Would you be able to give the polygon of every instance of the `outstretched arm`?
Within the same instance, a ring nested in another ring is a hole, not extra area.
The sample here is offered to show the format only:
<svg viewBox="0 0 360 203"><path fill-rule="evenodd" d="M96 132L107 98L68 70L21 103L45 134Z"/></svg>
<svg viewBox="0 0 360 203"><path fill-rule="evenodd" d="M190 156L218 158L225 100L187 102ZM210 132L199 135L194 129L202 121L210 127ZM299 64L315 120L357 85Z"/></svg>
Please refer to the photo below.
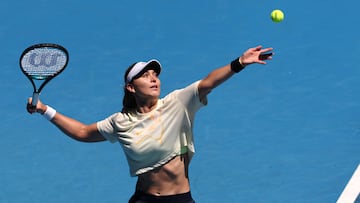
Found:
<svg viewBox="0 0 360 203"><path fill-rule="evenodd" d="M198 88L199 92L199 95L201 100L206 97L206 95L210 93L212 89L216 87L221 84L235 74L234 69L231 68L231 64L229 64L214 70L206 77L201 81ZM265 60L273 59L271 55L263 56L262 55L262 54L273 50L272 48L262 48L262 46L256 46L258 47L251 48L244 52L239 58L238 65L244 67L251 64L255 63L262 64L266 64Z"/></svg>
<svg viewBox="0 0 360 203"><path fill-rule="evenodd" d="M66 116L61 114L61 113L56 112L54 116L51 120L51 122L55 125L63 132L70 137L76 140L83 142L96 142L103 141L106 139L98 132L97 127L96 123L90 124L91 125L86 125L78 121ZM27 106L27 109L29 113L39 113L43 114L48 110L48 106L44 105L41 101L39 101L36 107L33 107L31 103L31 98L29 98Z"/></svg>

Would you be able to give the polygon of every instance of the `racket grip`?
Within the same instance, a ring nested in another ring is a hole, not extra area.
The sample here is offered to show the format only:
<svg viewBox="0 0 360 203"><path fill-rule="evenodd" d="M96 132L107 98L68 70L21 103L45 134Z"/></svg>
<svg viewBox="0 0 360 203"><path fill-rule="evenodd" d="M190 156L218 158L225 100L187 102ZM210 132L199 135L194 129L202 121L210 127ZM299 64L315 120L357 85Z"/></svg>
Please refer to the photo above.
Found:
<svg viewBox="0 0 360 203"><path fill-rule="evenodd" d="M39 93L35 92L34 91L32 98L32 105L34 108L37 104L39 99Z"/></svg>

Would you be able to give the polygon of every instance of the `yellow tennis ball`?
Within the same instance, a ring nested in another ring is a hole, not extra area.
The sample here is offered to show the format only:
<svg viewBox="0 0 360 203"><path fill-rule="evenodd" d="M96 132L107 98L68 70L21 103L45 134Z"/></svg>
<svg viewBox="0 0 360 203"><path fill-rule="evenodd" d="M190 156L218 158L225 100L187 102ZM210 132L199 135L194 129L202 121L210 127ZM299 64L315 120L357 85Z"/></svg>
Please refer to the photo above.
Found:
<svg viewBox="0 0 360 203"><path fill-rule="evenodd" d="M279 22L283 21L284 17L284 14L281 10L277 9L275 11L274 9L271 13L271 18L273 22Z"/></svg>

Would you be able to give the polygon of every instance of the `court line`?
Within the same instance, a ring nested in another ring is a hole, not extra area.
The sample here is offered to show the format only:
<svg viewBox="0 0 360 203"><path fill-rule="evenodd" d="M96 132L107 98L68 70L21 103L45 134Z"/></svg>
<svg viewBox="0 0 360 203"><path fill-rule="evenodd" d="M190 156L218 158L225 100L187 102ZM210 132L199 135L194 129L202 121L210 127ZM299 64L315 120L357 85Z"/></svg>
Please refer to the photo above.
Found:
<svg viewBox="0 0 360 203"><path fill-rule="evenodd" d="M357 168L351 178L337 201L337 203L360 203L360 163Z"/></svg>

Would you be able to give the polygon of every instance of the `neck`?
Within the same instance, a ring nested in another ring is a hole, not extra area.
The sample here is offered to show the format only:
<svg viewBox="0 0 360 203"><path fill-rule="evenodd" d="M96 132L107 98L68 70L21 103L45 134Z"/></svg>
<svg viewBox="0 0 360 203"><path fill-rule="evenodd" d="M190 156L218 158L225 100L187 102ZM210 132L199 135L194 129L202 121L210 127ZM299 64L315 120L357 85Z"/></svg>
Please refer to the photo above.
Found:
<svg viewBox="0 0 360 203"><path fill-rule="evenodd" d="M137 111L140 113L147 113L151 111L156 107L157 103L157 99L153 99L155 100L147 101L143 102L145 101L140 102L142 101L137 101Z"/></svg>

